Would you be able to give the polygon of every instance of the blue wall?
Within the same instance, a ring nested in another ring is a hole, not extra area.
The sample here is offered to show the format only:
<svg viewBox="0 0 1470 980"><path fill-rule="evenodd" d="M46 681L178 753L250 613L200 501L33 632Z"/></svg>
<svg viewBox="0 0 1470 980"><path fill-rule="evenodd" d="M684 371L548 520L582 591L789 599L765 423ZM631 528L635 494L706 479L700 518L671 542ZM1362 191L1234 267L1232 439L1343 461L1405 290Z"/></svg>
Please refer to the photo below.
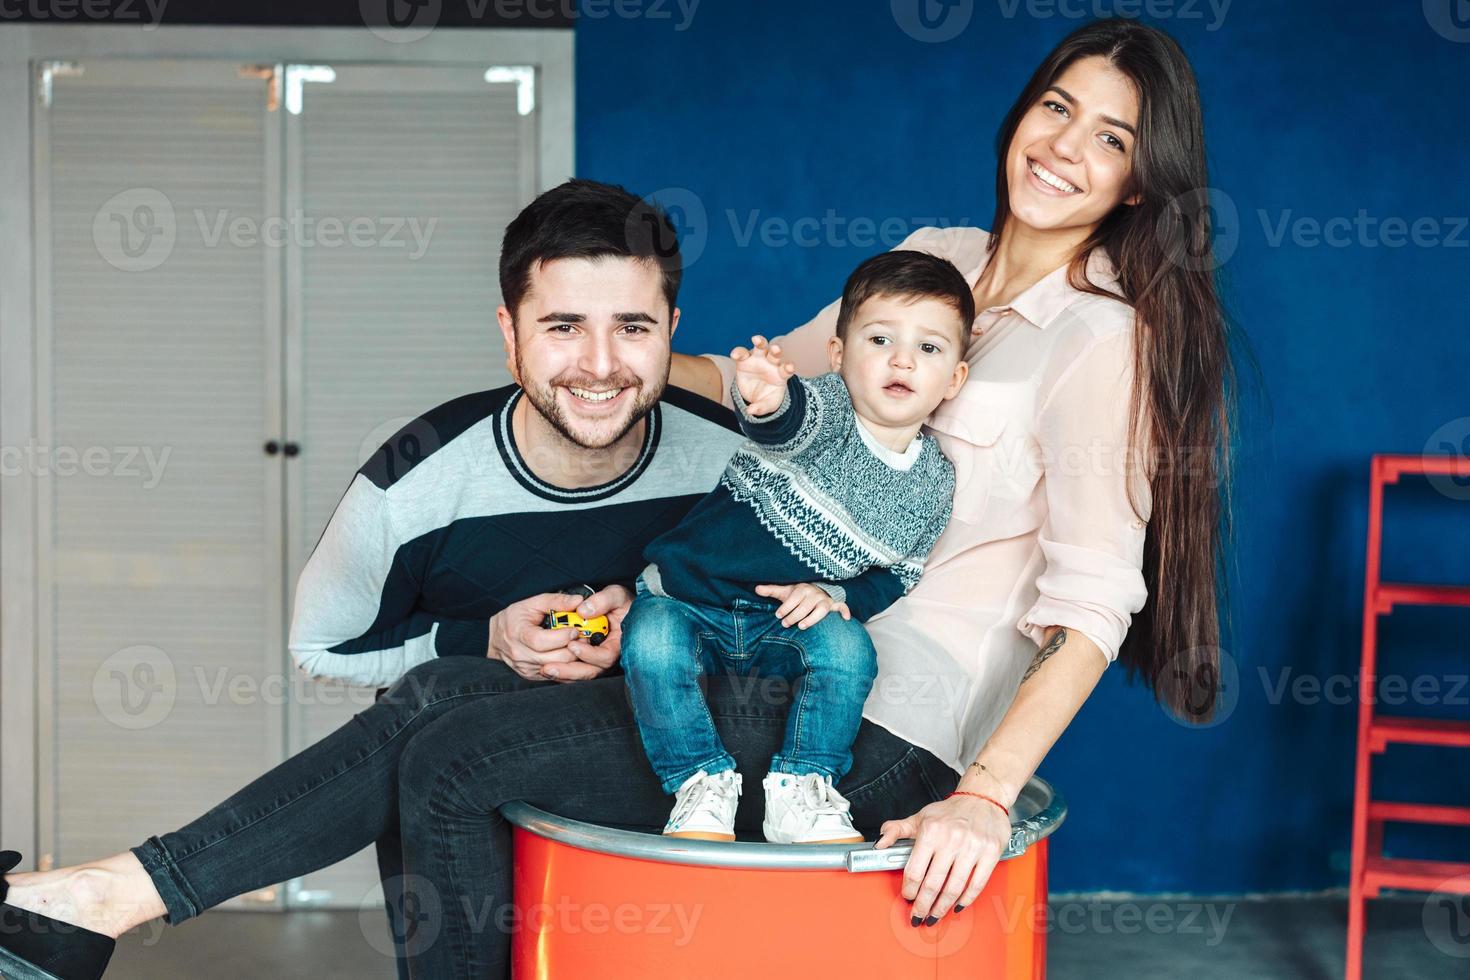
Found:
<svg viewBox="0 0 1470 980"><path fill-rule="evenodd" d="M1470 74L1470 25L1432 24L1418 2L1356 4L1238 0L1218 15L1206 4L1174 4L1197 15L1146 18L1176 36L1192 59L1202 86L1213 185L1236 206L1235 250L1221 272L1233 312L1259 357L1265 397L1246 399L1239 460L1234 635L1227 652L1239 672L1227 718L1203 731L1179 725L1113 668L1040 770L1069 797L1073 814L1054 840L1053 888L1217 892L1322 888L1346 883L1356 710L1350 700L1276 693L1281 679L1353 677L1358 667L1368 455L1374 451L1421 452L1435 432L1470 451L1470 396L1467 391L1470 176L1464 99ZM994 133L1010 102L1048 48L1082 20L1055 14L1056 4L950 2L972 18L951 40L921 41L902 30L888 0L821 3L703 1L687 23L675 5L646 2L643 17L584 16L577 30L577 173L659 196L678 209L691 254L678 349L724 350L756 331L778 333L802 322L837 294L850 268L921 224L988 224L993 207ZM1470 582L1470 504L1421 484L1395 492L1386 571L1401 578ZM1398 712L1469 717L1464 612L1410 611L1387 624L1382 672L1430 679L1440 691ZM1378 796L1470 803L1465 755L1396 749L1376 766ZM1402 856L1467 855L1466 840L1390 833L1389 848ZM1375 226L1330 245L1297 220L1356 219L1361 209ZM761 222L772 232L806 217L816 243L762 243ZM1376 228L1385 219L1425 220L1417 246Z"/></svg>

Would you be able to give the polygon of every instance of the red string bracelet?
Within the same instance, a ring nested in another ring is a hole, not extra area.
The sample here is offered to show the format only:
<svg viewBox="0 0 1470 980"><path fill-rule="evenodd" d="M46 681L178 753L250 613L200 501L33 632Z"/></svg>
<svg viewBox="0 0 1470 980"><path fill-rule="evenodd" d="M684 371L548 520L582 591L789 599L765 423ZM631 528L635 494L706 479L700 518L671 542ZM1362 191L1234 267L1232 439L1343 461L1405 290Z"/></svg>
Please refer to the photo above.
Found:
<svg viewBox="0 0 1470 980"><path fill-rule="evenodd" d="M1008 808L993 798L984 794L968 791L962 791L956 790L949 794L946 799L959 795L974 796L992 803L998 807L1009 817L1009 812Z"/></svg>

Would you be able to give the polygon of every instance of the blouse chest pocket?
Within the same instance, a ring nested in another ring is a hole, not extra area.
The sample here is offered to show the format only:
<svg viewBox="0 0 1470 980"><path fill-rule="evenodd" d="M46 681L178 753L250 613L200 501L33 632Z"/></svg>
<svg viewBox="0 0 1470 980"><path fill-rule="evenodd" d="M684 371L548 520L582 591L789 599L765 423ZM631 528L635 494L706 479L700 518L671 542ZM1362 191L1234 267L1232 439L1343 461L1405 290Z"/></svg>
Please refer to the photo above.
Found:
<svg viewBox="0 0 1470 980"><path fill-rule="evenodd" d="M956 484L952 520L978 525L985 510L1001 459L998 451L1002 435L1010 419L1005 406L983 398L966 398L963 388L954 400L946 403L930 417L926 425L937 437L941 448L954 465Z"/></svg>

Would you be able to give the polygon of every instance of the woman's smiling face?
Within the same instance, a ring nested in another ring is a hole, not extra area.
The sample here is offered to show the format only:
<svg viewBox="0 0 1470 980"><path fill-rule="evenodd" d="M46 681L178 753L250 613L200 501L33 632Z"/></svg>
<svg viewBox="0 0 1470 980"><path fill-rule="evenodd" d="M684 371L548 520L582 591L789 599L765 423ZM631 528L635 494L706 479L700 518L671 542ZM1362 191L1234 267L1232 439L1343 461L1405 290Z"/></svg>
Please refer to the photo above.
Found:
<svg viewBox="0 0 1470 980"><path fill-rule="evenodd" d="M1006 166L1010 213L1024 224L1040 231L1096 226L1120 203L1136 203L1137 197L1124 198L1132 171L1140 111L1138 96L1132 81L1099 55L1076 59L1024 114L1011 141Z"/></svg>

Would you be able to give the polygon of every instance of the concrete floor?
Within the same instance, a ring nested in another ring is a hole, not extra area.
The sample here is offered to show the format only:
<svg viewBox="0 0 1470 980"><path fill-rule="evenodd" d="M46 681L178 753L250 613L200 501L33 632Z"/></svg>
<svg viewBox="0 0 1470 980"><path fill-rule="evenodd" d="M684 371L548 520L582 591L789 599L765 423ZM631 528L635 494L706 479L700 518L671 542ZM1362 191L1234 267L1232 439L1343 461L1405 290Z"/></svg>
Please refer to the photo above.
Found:
<svg viewBox="0 0 1470 980"><path fill-rule="evenodd" d="M1340 897L1216 900L1089 895L1053 899L1048 920L1049 980L1342 980L1347 903ZM381 910L285 913L212 912L176 930L162 925L123 937L107 980L235 980L256 980L261 977L310 977L314 980L394 980L392 961L378 949L388 940ZM1382 898L1370 903L1365 980L1447 980L1470 977L1470 941L1456 944L1450 934L1431 936L1426 930L1423 897Z"/></svg>

